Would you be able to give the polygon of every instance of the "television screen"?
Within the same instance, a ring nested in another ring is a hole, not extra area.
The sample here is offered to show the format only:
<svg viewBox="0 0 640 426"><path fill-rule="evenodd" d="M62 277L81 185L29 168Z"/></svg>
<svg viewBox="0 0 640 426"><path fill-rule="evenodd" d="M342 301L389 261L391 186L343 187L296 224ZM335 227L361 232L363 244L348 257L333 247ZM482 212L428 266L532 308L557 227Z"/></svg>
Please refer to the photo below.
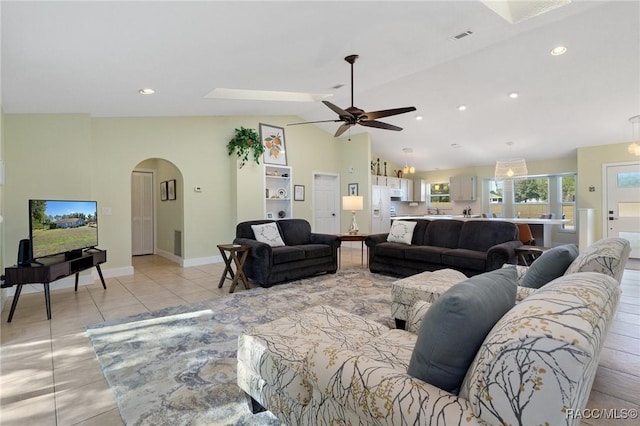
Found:
<svg viewBox="0 0 640 426"><path fill-rule="evenodd" d="M64 253L72 252L97 246L98 242L97 211L97 201L43 200L29 200L30 235L32 254L33 259Z"/></svg>

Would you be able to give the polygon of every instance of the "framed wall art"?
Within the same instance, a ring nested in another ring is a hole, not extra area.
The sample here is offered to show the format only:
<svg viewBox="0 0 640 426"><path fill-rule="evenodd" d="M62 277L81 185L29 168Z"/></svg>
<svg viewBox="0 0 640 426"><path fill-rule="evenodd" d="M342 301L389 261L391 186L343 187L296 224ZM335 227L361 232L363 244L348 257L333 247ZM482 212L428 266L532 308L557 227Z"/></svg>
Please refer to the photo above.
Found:
<svg viewBox="0 0 640 426"><path fill-rule="evenodd" d="M174 178L173 180L169 180L167 183L167 198L170 200L176 200L176 181Z"/></svg>
<svg viewBox="0 0 640 426"><path fill-rule="evenodd" d="M260 138L265 150L263 156L263 160L265 164L283 165L287 165L284 130L283 128L261 123L259 125Z"/></svg>
<svg viewBox="0 0 640 426"><path fill-rule="evenodd" d="M164 181L160 183L160 197L161 201L166 201L167 199L167 186L168 182L166 181Z"/></svg>
<svg viewBox="0 0 640 426"><path fill-rule="evenodd" d="M348 195L351 196L357 196L358 194L358 183L349 183L348 186Z"/></svg>
<svg viewBox="0 0 640 426"><path fill-rule="evenodd" d="M303 185L294 185L294 201L304 201L305 199L305 186Z"/></svg>

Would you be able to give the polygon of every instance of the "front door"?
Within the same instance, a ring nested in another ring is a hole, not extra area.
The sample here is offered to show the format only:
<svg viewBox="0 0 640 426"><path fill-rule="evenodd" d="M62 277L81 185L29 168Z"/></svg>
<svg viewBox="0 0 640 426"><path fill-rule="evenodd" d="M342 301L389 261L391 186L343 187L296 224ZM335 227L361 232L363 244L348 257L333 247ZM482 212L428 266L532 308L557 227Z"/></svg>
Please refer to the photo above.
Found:
<svg viewBox="0 0 640 426"><path fill-rule="evenodd" d="M338 193L339 189L338 178L336 175L322 174L314 174L314 196L313 200L314 210L314 232L326 234L339 234L339 197Z"/></svg>
<svg viewBox="0 0 640 426"><path fill-rule="evenodd" d="M635 164L615 165L606 166L607 189L606 222L606 231L607 237L621 237L630 241L632 249L630 257L635 258L640 258L640 162Z"/></svg>

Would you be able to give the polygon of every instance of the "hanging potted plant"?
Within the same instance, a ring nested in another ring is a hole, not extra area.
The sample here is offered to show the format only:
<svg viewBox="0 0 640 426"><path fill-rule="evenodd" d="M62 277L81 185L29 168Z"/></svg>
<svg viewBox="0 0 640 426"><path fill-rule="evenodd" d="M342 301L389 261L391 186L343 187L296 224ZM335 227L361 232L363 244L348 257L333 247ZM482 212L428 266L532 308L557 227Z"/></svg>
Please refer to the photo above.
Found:
<svg viewBox="0 0 640 426"><path fill-rule="evenodd" d="M227 144L228 153L229 157L235 153L240 161L240 168L242 168L249 159L250 153L257 164L260 164L260 159L264 152L264 147L260 141L258 135L255 130L242 127L235 129L235 135Z"/></svg>

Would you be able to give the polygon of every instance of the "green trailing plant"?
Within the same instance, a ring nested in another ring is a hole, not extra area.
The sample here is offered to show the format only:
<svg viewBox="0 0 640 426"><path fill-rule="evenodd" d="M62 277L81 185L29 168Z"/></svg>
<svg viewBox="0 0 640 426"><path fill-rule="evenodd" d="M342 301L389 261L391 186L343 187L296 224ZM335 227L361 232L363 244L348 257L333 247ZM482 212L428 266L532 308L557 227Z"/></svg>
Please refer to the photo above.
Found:
<svg viewBox="0 0 640 426"><path fill-rule="evenodd" d="M264 147L260 141L259 137L255 130L242 127L235 129L235 135L227 144L228 153L229 157L235 153L240 161L240 169L249 161L249 156L251 155L256 163L260 165L260 159L264 152Z"/></svg>

